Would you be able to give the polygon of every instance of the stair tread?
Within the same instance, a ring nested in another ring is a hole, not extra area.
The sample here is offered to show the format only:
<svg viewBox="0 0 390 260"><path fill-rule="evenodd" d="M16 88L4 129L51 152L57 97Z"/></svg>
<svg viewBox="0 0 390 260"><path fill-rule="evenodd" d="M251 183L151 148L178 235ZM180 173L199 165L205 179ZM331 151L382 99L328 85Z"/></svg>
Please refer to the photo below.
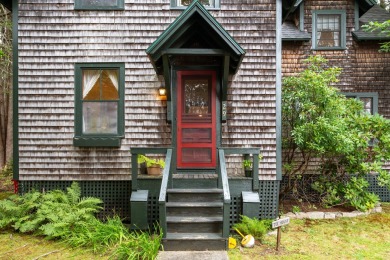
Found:
<svg viewBox="0 0 390 260"><path fill-rule="evenodd" d="M211 240L218 239L218 240L225 239L218 233L170 233L168 232L166 236L166 239L177 240L208 240L213 239Z"/></svg>
<svg viewBox="0 0 390 260"><path fill-rule="evenodd" d="M168 189L167 192L170 193L223 193L223 191L222 189L212 188L210 189Z"/></svg>
<svg viewBox="0 0 390 260"><path fill-rule="evenodd" d="M222 216L214 216L202 217L200 216L196 217L190 216L192 217L186 216L167 216L166 221L172 223L203 223L220 222L224 219L223 218Z"/></svg>
<svg viewBox="0 0 390 260"><path fill-rule="evenodd" d="M167 202L166 205L168 207L223 207L223 203L221 202Z"/></svg>

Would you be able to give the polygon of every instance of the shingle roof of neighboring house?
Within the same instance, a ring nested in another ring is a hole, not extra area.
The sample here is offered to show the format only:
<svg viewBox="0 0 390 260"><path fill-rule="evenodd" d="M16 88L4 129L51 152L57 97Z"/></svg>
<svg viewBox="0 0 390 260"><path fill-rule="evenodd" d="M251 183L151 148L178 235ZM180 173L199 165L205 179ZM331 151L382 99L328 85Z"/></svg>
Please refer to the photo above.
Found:
<svg viewBox="0 0 390 260"><path fill-rule="evenodd" d="M285 41L307 41L311 39L311 37L309 33L304 31L300 31L292 22L287 21L283 23L282 28L282 40Z"/></svg>
<svg viewBox="0 0 390 260"><path fill-rule="evenodd" d="M359 22L363 25L366 24L371 21L383 22L389 20L390 20L390 13L385 10L379 6L378 5L374 5L373 7L369 9L366 13L359 18ZM360 41L363 40L390 40L390 37L385 34L383 34L379 32L367 32L363 30L360 25L359 30L352 33L355 38Z"/></svg>

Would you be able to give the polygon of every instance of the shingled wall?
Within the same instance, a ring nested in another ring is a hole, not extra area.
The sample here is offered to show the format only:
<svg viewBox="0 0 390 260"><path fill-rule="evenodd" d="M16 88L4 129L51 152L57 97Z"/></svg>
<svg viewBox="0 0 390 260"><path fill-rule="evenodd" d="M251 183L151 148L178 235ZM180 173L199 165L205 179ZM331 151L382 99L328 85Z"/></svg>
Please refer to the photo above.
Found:
<svg viewBox="0 0 390 260"><path fill-rule="evenodd" d="M73 0L19 0L19 175L21 180L128 180L130 176L130 147L171 146L171 127L166 121L166 103L158 98L157 91L160 83L144 51L168 26L182 12L178 10L170 10L170 0L125 0L125 11L75 11ZM276 52L275 44L276 2L269 0L261 1L221 0L221 10L210 12L247 52L240 69L236 75L230 79L228 101L228 120L222 127L222 145L236 147L260 147L264 156L260 171L264 179L275 179L276 166L275 80L276 76L275 60ZM74 128L74 65L78 62L125 62L125 137L120 148L82 148L73 146ZM241 172L240 158L229 158L228 163L230 176Z"/></svg>
<svg viewBox="0 0 390 260"><path fill-rule="evenodd" d="M342 67L342 73L339 78L339 82L335 84L342 92L377 92L379 97L378 113L390 119L390 53L378 53L379 42L375 41L366 41L358 42L352 38L352 32L355 28L354 21L354 0L342 1L337 1L305 1L305 20L304 29L311 34L312 30L312 18L311 11L324 9L331 10L346 10L346 50L333 50L320 51L311 49L311 41L307 42L283 42L282 49L282 69L283 77L291 76L303 70L304 68L303 60L310 55L321 55L330 61L328 65ZM386 167L390 169L389 163Z"/></svg>

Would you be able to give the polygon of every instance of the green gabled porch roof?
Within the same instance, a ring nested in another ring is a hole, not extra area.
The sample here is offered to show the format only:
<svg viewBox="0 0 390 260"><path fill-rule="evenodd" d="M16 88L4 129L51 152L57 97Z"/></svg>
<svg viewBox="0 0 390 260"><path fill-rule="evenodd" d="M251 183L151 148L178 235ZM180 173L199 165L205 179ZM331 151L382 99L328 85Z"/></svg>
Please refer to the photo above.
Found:
<svg viewBox="0 0 390 260"><path fill-rule="evenodd" d="M230 56L229 69L229 74L235 74L239 67L245 54L245 51L216 20L205 8L198 0L195 0L186 8L152 44L148 47L146 51L157 74L161 75L163 72L163 55L196 55L219 56ZM188 43L195 39L202 42L203 46L195 48L188 48Z"/></svg>

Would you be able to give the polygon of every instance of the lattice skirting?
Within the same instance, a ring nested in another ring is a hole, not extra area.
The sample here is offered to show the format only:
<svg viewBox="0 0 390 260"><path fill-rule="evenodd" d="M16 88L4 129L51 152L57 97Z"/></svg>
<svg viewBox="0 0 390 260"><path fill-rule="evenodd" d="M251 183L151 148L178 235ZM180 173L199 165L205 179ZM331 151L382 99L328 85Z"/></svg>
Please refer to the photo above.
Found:
<svg viewBox="0 0 390 260"><path fill-rule="evenodd" d="M99 213L99 217L103 219L108 216L116 214L120 216L126 221L129 221L130 211L131 181L78 181L82 193L82 197L96 197L102 199L105 208ZM32 190L35 190L43 192L57 189L66 190L66 188L71 186L72 182L70 181L19 181L19 193L23 194Z"/></svg>
<svg viewBox="0 0 390 260"><path fill-rule="evenodd" d="M114 214L118 214L126 222L130 222L130 209L131 181L77 181L80 185L82 193L82 197L97 197L103 200L104 204L104 209L98 216L103 219ZM259 188L260 203L259 218L276 218L278 213L278 205L279 181L260 181ZM19 181L19 193L23 194L32 190L36 190L42 192L57 189L64 190L71 185L72 181ZM233 184L231 190L230 221L231 225L239 221L242 210L242 202L241 191L247 190L252 181L241 181L237 184ZM158 183L148 183L146 180L145 183L141 183L142 189L149 188L148 209L148 222L151 226L158 221L159 212L158 205L158 199L159 187Z"/></svg>
<svg viewBox="0 0 390 260"><path fill-rule="evenodd" d="M390 191L387 187L379 186L378 180L377 179L378 175L376 174L371 174L366 176L366 180L368 181L370 185L368 189L371 193L372 192L378 196L382 202L390 202ZM299 189L309 196L311 196L309 195L317 192L310 187L311 185L310 184L314 182L320 176L316 175L302 175L302 179L301 177L298 187L296 188ZM287 179L283 178L280 185L281 189L282 191L287 184Z"/></svg>
<svg viewBox="0 0 390 260"><path fill-rule="evenodd" d="M261 219L274 219L278 217L279 185L279 181L259 181L259 196L260 200L259 217ZM240 221L240 216L242 213L242 198L241 191L245 190L247 189L241 189L236 185L231 191L232 197L231 195L230 218L230 222L231 226L236 223Z"/></svg>

